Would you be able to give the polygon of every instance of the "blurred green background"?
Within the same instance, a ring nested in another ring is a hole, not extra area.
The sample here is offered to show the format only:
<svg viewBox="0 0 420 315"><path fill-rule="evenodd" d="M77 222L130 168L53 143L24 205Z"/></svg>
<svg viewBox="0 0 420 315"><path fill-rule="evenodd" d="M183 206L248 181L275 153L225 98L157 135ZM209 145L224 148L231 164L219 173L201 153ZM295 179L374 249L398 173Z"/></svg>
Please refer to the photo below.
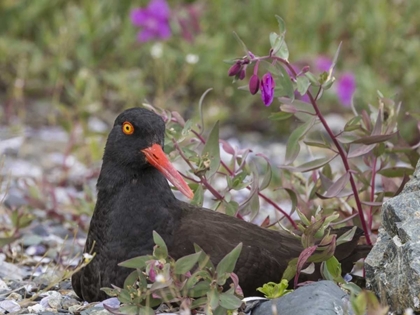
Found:
<svg viewBox="0 0 420 315"><path fill-rule="evenodd" d="M181 37L179 26L173 23L173 36L165 42L140 43L136 41L137 28L132 25L129 16L133 8L147 6L147 1L108 0L94 1L70 0L1 0L0 5L0 109L1 123L42 124L61 124L68 130L76 122L82 122L92 115L101 117L108 113L116 113L125 108L141 105L145 100L159 107L179 111L188 117L196 114L198 99L207 88L215 89L206 98L205 109L208 120L222 119L222 124L234 126L237 131L248 130L263 132L269 137L280 131L288 132L288 128L280 129L267 119L269 112L278 110L278 102L265 109L259 97L236 89L239 84L233 84L227 74L228 66L222 60L243 56L243 51L231 33L235 30L255 55L266 55L269 49L268 33L277 30L276 13L285 20L287 28L286 38L292 63L310 63L321 54L332 57L340 42L342 46L337 71L351 71L357 79L356 105L376 102L376 90L403 102L403 112L417 110L420 62L419 51L420 1L378 0L333 1L329 0L263 0L167 1L173 13L186 15L185 7L192 4L199 12L199 31L194 33L192 42ZM320 106L324 112L349 113L350 109L342 107L333 95L327 96ZM408 117L402 117L406 122L402 128L406 139L413 140L417 132L415 122Z"/></svg>

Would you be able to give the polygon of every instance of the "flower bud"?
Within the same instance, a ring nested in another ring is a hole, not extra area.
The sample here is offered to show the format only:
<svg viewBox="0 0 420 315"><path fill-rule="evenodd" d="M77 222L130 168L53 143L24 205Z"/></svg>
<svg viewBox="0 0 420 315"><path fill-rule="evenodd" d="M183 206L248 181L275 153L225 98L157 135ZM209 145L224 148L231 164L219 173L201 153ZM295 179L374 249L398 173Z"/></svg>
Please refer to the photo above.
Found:
<svg viewBox="0 0 420 315"><path fill-rule="evenodd" d="M250 79L249 82L249 90L252 95L254 95L258 92L260 83L259 77L255 74L253 74Z"/></svg>
<svg viewBox="0 0 420 315"><path fill-rule="evenodd" d="M272 102L274 98L274 94L275 82L270 72L264 74L261 80L260 84L261 92L261 96L263 101L266 106L269 106Z"/></svg>
<svg viewBox="0 0 420 315"><path fill-rule="evenodd" d="M234 76L238 74L241 70L242 69L242 65L241 62L237 61L236 63L232 65L228 71L228 76Z"/></svg>
<svg viewBox="0 0 420 315"><path fill-rule="evenodd" d="M243 67L239 73L238 78L239 80L243 80L245 78L246 74L246 72L244 68Z"/></svg>

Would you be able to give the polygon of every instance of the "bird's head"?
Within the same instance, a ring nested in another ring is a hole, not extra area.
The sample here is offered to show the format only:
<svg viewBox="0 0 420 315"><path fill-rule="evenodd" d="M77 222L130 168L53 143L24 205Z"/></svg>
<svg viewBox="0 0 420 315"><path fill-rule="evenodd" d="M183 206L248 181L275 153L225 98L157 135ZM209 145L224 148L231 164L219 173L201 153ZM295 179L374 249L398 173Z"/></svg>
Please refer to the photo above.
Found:
<svg viewBox="0 0 420 315"><path fill-rule="evenodd" d="M125 111L117 117L108 138L105 150L104 161L111 161L115 164L138 171L150 167L154 167L160 171L176 188L189 198L193 198L193 193L189 187L168 159L163 151L165 128L164 120L158 115L153 112L143 108L133 108Z"/></svg>

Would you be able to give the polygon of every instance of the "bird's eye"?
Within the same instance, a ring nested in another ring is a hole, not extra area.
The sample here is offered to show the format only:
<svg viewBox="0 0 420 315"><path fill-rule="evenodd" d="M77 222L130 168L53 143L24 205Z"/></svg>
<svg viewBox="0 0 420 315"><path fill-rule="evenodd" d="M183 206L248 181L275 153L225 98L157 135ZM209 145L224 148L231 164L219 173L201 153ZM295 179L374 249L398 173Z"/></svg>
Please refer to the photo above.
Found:
<svg viewBox="0 0 420 315"><path fill-rule="evenodd" d="M127 135L130 135L134 133L134 126L129 122L127 121L123 123L122 128L123 133Z"/></svg>

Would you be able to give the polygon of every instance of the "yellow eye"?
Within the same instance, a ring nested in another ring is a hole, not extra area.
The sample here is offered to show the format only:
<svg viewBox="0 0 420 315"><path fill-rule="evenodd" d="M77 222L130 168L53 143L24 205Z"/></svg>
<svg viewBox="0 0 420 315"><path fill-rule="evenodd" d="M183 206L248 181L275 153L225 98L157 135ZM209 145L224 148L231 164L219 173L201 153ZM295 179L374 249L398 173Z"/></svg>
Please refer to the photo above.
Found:
<svg viewBox="0 0 420 315"><path fill-rule="evenodd" d="M123 123L122 128L123 133L127 135L130 135L134 133L134 126L129 122L127 121Z"/></svg>

